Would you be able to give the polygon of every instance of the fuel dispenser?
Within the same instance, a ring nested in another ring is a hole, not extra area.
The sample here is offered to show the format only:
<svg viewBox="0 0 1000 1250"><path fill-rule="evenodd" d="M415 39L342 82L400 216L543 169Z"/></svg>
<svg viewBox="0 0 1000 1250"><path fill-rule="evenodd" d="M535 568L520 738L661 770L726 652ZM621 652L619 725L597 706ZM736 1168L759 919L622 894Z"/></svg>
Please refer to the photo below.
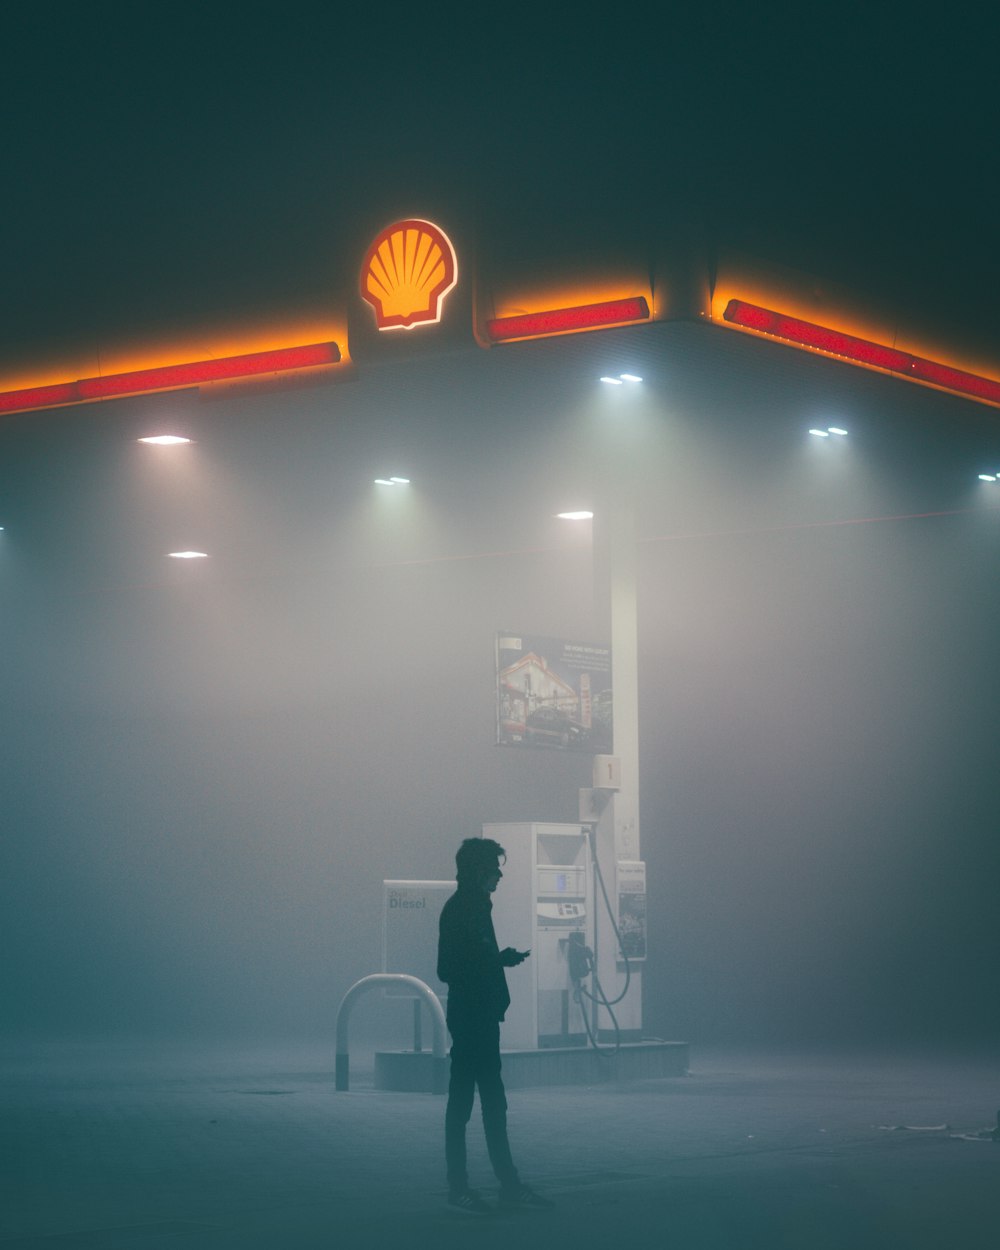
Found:
<svg viewBox="0 0 1000 1250"><path fill-rule="evenodd" d="M645 956L643 864L614 862L614 845L603 845L599 822L571 824L528 823L484 824L482 834L502 844L507 852L503 881L493 898L493 921L501 945L531 950L531 957L507 977L512 999L503 1030L505 1048L526 1049L582 1045L641 1033L641 959ZM630 937L623 937L618 918L624 912ZM635 925L641 916L642 946L636 940Z"/></svg>
<svg viewBox="0 0 1000 1250"><path fill-rule="evenodd" d="M585 828L578 824L516 824L484 824L483 836L497 840L507 851L503 883L494 895L494 925L501 945L531 950L531 958L507 976L512 999L503 1030L504 1045L515 1050L573 1044L576 1029L585 1041L582 1020L571 1020L571 987L568 969L568 948L571 935L580 934L592 946L591 872Z"/></svg>

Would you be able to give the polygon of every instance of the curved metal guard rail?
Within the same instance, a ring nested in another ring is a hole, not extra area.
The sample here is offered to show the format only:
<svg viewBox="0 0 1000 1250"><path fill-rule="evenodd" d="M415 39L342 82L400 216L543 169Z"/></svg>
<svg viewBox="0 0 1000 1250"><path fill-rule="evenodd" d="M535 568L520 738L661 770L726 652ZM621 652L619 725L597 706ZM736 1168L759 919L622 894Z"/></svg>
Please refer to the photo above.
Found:
<svg viewBox="0 0 1000 1250"><path fill-rule="evenodd" d="M430 1011L433 1028L433 1043L432 1052L435 1060L444 1060L446 1053L446 1024L444 1012L437 996L429 986L418 978L407 974L380 973L367 976L356 982L345 994L338 1009L336 1027L336 1054L335 1087L337 1091L349 1090L349 1022L351 1010L358 999L372 989L388 985L407 985L427 1004Z"/></svg>

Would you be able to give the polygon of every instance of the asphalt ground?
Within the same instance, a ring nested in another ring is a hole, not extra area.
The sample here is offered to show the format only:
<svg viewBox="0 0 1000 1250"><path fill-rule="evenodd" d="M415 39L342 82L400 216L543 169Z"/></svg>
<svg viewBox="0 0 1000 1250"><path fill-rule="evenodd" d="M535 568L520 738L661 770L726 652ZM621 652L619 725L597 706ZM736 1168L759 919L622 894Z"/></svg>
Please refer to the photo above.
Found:
<svg viewBox="0 0 1000 1250"><path fill-rule="evenodd" d="M334 1092L332 1044L167 1043L160 1041L9 1043L0 1047L0 1139L3 1181L0 1227L1 1250L278 1250L484 1247L545 1248L637 1247L886 1250L995 1245L1000 1215L1000 1143L990 1139L1000 1105L1000 1058L982 1053L738 1050L692 1045L689 1076L629 1083L517 1090L510 1094L510 1136L523 1177L557 1204L552 1210L469 1216L447 1206L443 1174L443 1096L375 1091L364 1062L353 1061L351 1091ZM476 1114L470 1127L470 1173L488 1200L497 1196Z"/></svg>

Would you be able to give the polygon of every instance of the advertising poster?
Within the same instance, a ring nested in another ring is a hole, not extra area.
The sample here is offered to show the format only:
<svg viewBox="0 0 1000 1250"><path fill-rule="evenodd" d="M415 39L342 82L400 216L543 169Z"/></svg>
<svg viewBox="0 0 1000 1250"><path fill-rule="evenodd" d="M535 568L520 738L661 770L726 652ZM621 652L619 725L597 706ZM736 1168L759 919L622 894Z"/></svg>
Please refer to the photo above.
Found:
<svg viewBox="0 0 1000 1250"><path fill-rule="evenodd" d="M500 632L497 636L497 743L560 750L577 750L595 754L609 753L612 748L612 705L611 650L606 646L535 635Z"/></svg>
<svg viewBox="0 0 1000 1250"><path fill-rule="evenodd" d="M645 863L641 861L617 861L618 910L618 926L623 952L630 961L646 960L646 882Z"/></svg>

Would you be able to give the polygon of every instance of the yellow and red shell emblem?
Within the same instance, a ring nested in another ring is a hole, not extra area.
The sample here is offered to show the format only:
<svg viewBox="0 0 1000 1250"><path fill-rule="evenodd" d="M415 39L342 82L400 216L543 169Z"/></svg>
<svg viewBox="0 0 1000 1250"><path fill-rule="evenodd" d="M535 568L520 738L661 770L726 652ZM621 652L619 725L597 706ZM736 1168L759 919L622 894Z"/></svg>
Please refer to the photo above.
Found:
<svg viewBox="0 0 1000 1250"><path fill-rule="evenodd" d="M442 230L431 222L419 219L408 219L388 226L379 233L368 249L361 269L360 295L373 307L378 330L411 329L418 325L439 322L445 297L456 285L458 273L454 247Z"/></svg>

